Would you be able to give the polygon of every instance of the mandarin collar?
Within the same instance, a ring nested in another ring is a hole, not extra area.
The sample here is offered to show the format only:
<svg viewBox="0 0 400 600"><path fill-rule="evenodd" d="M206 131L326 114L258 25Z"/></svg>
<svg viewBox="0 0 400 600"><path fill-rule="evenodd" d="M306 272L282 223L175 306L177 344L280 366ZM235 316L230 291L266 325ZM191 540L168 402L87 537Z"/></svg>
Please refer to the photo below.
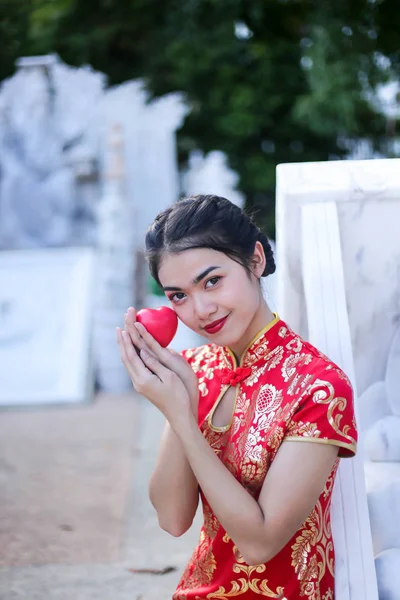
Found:
<svg viewBox="0 0 400 600"><path fill-rule="evenodd" d="M250 342L246 348L238 365L235 355L229 347L222 347L223 354L229 368L234 369L239 366L250 366L259 360L263 358L278 345L282 342L282 338L286 336L287 328L276 312L274 314L274 319L261 329Z"/></svg>

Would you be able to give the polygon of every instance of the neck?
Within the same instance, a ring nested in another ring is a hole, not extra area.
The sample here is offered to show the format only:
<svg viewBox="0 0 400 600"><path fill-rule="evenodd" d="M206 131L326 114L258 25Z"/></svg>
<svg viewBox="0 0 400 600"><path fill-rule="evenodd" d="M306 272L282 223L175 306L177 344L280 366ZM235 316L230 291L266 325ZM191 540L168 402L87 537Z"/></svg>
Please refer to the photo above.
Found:
<svg viewBox="0 0 400 600"><path fill-rule="evenodd" d="M234 345L229 348L234 354L238 364L239 364L248 346L251 342L262 329L272 321L275 317L262 296L261 297L259 307L254 316L244 336Z"/></svg>

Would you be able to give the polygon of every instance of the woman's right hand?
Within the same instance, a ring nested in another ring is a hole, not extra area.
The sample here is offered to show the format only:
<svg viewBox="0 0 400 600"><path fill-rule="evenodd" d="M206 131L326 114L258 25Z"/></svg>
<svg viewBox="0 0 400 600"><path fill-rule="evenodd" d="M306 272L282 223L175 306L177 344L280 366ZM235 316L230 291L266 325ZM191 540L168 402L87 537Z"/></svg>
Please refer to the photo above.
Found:
<svg viewBox="0 0 400 600"><path fill-rule="evenodd" d="M124 317L125 329L131 337L132 342L139 350L144 349L154 356L166 367L177 374L184 384L189 395L194 415L197 419L199 390L197 377L188 363L180 354L169 348L162 348L141 323L137 323L136 318L136 312L134 308L130 307Z"/></svg>

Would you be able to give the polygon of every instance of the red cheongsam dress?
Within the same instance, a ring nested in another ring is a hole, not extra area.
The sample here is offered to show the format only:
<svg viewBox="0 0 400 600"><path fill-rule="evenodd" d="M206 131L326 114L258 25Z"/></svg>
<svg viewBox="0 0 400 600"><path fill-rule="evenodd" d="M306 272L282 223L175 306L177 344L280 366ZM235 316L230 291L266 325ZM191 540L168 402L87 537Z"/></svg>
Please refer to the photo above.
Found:
<svg viewBox="0 0 400 600"><path fill-rule="evenodd" d="M355 454L357 438L351 385L345 374L324 355L293 332L277 315L256 337L247 348L238 367L232 352L227 348L211 344L185 351L183 355L196 373L199 383L199 400L198 423L202 433L221 461L254 498L258 499L264 480L282 442L286 440L332 444L339 447L339 457L350 457ZM284 600L334 600L334 550L331 532L330 513L331 494L338 465L338 458L317 503L307 519L282 550L266 564L248 566L215 515L201 490L204 519L199 541L173 596L173 600L225 599L230 598L253 599L263 597ZM213 412L230 385L236 386L236 398L231 423L225 427L212 426Z"/></svg>

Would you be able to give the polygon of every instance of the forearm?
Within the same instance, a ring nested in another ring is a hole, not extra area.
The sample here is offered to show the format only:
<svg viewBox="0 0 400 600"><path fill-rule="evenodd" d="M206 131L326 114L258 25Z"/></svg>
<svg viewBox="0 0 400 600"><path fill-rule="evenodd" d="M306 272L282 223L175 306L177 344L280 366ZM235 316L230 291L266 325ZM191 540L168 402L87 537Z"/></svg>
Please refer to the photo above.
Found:
<svg viewBox="0 0 400 600"><path fill-rule="evenodd" d="M198 483L187 459L181 442L167 420L162 436L157 463L150 480L149 491L150 499L157 512L159 522L161 527L173 535L179 536L190 527L197 509L199 496Z"/></svg>
<svg viewBox="0 0 400 600"><path fill-rule="evenodd" d="M264 544L264 516L258 503L236 479L217 457L199 430L194 419L189 417L174 425L176 433L184 449L185 454L198 483L218 520L238 548L247 563L254 563L254 557L258 555L258 546Z"/></svg>

